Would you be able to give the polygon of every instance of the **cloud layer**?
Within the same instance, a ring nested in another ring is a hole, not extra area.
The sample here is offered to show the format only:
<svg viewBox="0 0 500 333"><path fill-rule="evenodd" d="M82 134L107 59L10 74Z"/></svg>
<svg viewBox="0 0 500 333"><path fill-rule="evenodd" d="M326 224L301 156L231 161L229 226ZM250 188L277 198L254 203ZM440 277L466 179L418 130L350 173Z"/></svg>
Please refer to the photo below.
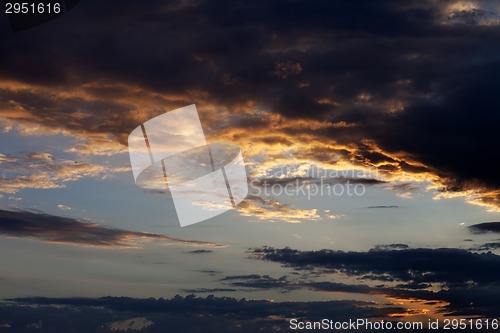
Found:
<svg viewBox="0 0 500 333"><path fill-rule="evenodd" d="M496 268L500 263L500 256L489 252L479 252L493 249L491 245L469 250L452 248L430 249L421 248L413 249L404 244L383 245L365 252L350 252L330 250L310 251L301 251L288 248L278 249L266 247L251 250L252 255L258 259L276 262L303 273L303 277L298 280L279 279L283 285L275 285L279 288L310 288L320 291L345 292L368 294L381 294L394 298L447 302L440 312L456 315L476 315L490 317L495 317L500 309L495 299L500 295L499 274ZM340 283L333 280L323 280L326 276L348 276L351 282L354 277L360 283ZM308 276L314 277L312 281Z"/></svg>

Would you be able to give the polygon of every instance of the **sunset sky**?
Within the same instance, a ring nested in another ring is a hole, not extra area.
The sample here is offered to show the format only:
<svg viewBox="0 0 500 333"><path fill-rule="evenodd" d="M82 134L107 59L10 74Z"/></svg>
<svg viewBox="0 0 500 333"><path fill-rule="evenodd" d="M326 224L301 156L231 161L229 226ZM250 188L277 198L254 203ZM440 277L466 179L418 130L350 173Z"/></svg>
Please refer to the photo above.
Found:
<svg viewBox="0 0 500 333"><path fill-rule="evenodd" d="M84 0L58 19L14 33L5 14L0 20L0 299L0 330L20 332L28 328L48 329L58 312L58 326L88 317L86 332L118 325L135 316L146 320L144 332L198 323L215 332L254 331L288 327L288 318L347 320L361 318L419 321L435 318L500 318L500 188L498 147L500 72L500 3L494 0L460 1L412 1L276 0L259 2L238 0L118 1ZM208 142L230 142L242 148L251 193L234 209L201 223L181 228L169 192L140 188L133 179L127 145L128 134L145 121L169 111L195 103ZM363 190L362 195L310 193L316 185ZM293 189L292 194L265 192L272 187ZM98 313L96 307L109 310L110 314ZM234 305L243 297L250 303ZM66 310L81 307L79 314ZM120 297L130 297L124 306Z"/></svg>

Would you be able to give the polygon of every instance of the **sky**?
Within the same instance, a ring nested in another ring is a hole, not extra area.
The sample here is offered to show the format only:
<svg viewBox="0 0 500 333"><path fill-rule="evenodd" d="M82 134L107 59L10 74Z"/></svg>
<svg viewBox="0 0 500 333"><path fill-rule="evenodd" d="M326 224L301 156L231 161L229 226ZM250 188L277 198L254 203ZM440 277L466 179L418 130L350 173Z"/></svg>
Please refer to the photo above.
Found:
<svg viewBox="0 0 500 333"><path fill-rule="evenodd" d="M500 4L495 1L406 1L276 0L262 2L185 0L144 2L82 0L69 11L50 22L15 32L6 15L0 15L0 288L0 330L12 332L61 330L79 332L135 331L244 332L289 330L289 320L328 318L339 321L362 318L408 322L450 318L498 318L500 289L500 178L498 174L498 94L500 70ZM250 193L235 208L200 223L181 228L170 191L147 188L135 184L128 149L128 136L135 128L158 115L195 103L207 143L231 143L241 148Z"/></svg>

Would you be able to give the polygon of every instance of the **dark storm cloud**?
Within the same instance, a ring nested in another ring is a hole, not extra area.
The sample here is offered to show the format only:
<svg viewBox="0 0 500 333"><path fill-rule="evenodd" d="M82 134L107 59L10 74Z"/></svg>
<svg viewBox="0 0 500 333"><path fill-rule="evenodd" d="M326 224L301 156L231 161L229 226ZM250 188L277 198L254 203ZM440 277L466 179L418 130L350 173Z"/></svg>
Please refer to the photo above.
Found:
<svg viewBox="0 0 500 333"><path fill-rule="evenodd" d="M395 321L393 317L418 314L423 314L416 309L405 309L399 306L377 306L372 302L352 301L297 302L283 302L263 300L249 300L209 296L201 299L192 295L184 298L179 296L170 299L137 299L125 297L108 297L91 299L67 298L44 298L36 297L15 299L0 306L0 315L15 329L22 331L35 319L43 321L43 327L37 330L41 332L73 332L78 333L99 332L109 328L109 323L134 318L146 318L154 324L145 331L158 332L195 332L199 331L208 332L249 333L274 331L293 332L289 326L289 318L297 318L301 320L319 320L326 318L336 321L347 321L354 318L374 320L382 318L387 321ZM429 301L423 306L439 304L435 301ZM363 329L363 332L377 332L377 330ZM467 309L456 311L467 315ZM437 329L432 332L443 332L447 330ZM388 318L389 313L393 319Z"/></svg>
<svg viewBox="0 0 500 333"><path fill-rule="evenodd" d="M358 301L297 302L275 302L267 300L251 300L209 296L205 298L199 298L194 295L183 297L178 295L171 299L138 299L126 297L80 298L47 298L39 297L19 298L10 300L20 304L55 305L60 305L82 307L101 307L115 311L127 311L144 314L151 313L174 314L189 314L197 316L205 314L215 317L228 317L241 320L256 318L266 318L270 316L279 316L283 318L292 318L298 315L308 318L349 318L354 315L364 318L382 316L392 312L405 313L405 309L399 307L389 308L376 308L372 302Z"/></svg>
<svg viewBox="0 0 500 333"><path fill-rule="evenodd" d="M207 242L183 240L174 238L164 235L151 233L130 231L126 230L109 228L93 223L85 222L75 219L45 214L41 212L19 211L12 211L0 210L0 235L11 237L30 238L38 239L50 243L58 243L83 246L92 246L108 248L119 247L132 247L136 246L138 242L143 241L153 240L181 245L196 246L219 247L219 245Z"/></svg>
<svg viewBox="0 0 500 333"><path fill-rule="evenodd" d="M254 249L251 253L258 258L275 262L298 269L319 269L328 272L341 272L353 276L371 275L375 278L379 276L383 278L388 276L398 281L421 283L443 283L451 285L460 285L472 282L484 284L494 284L500 279L500 273L496 268L500 263L500 256L490 253L473 253L466 250L449 248L427 249L422 248L410 249L400 248L396 249L389 247L376 248L366 252L350 252L329 250L311 251L301 251L288 248L281 249L267 248Z"/></svg>
<svg viewBox="0 0 500 333"><path fill-rule="evenodd" d="M184 1L172 2L150 1L147 6L133 1L87 1L57 20L21 33L4 32L0 57L0 72L4 78L71 91L76 87L97 98L93 103L77 100L40 110L39 106L48 105L43 99L7 93L23 104L36 122L46 122L52 126L112 134L124 144L126 135L147 116L128 117L130 106L122 103L107 106L104 100L123 95L140 97L141 93L129 87L137 87L175 97L150 113L160 114L165 109L195 101L236 110L246 103L291 118L317 119L353 125L320 130L306 129L309 133L360 149L350 158L361 163L376 164L389 173L397 169L412 173L433 172L444 180L443 192L476 189L489 194L480 201L493 205L500 203L500 192L490 193L500 188L496 167L499 163L494 134L500 115L496 110L499 73L500 25L486 19L499 16L490 9L495 1L481 1L475 9L448 10L453 1L407 1L403 3L386 0L348 2L341 0L248 2L244 1ZM407 161L396 162L389 154L404 152L423 165L415 165ZM77 121L65 121L76 106L89 116ZM363 140L373 141L383 152L365 148ZM120 82L129 88L110 87L109 82ZM315 158L329 160L329 156L317 154ZM251 126L247 121L240 126Z"/></svg>
<svg viewBox="0 0 500 333"><path fill-rule="evenodd" d="M295 280L256 275L252 275L234 276L227 277L230 281L235 280L249 283L238 284L236 290L248 290L244 288L272 289L283 292L300 289L307 289L322 292L349 293L372 295L384 295L390 298L402 299L423 304L433 303L442 305L439 312L456 315L470 315L490 317L496 317L500 309L499 305L495 301L500 295L500 286L496 283L478 284L472 281L461 284L450 283L447 287L436 291L432 291L433 284L429 283L408 282L396 284L386 282L395 282L392 278L369 276L359 276L357 280L379 281L378 285L341 283L333 281L312 281L303 274L302 278ZM251 282L259 279L269 281L269 283L258 283L254 286ZM213 288L214 292L218 292L221 288ZM206 292L201 289L197 292ZM320 273L317 278L321 277Z"/></svg>
<svg viewBox="0 0 500 333"><path fill-rule="evenodd" d="M486 223L482 223L469 226L469 230L473 233L479 234L492 232L493 233L500 233L500 222L484 222Z"/></svg>
<svg viewBox="0 0 500 333"><path fill-rule="evenodd" d="M332 273L342 273L355 278L359 281L366 281L367 284L348 284L331 281L288 281L295 288L309 288L320 291L360 293L365 294L381 294L396 298L425 300L443 302L442 312L457 315L476 315L494 317L500 312L500 306L496 300L500 297L499 273L497 268L500 263L500 256L490 253L477 253L461 249L411 249L401 244L381 246L366 252L350 252L326 250L314 251L301 251L288 248L276 249L266 247L252 250L254 256L263 260L273 261L300 271L314 270L318 277L330 275ZM439 287L437 292L432 287Z"/></svg>

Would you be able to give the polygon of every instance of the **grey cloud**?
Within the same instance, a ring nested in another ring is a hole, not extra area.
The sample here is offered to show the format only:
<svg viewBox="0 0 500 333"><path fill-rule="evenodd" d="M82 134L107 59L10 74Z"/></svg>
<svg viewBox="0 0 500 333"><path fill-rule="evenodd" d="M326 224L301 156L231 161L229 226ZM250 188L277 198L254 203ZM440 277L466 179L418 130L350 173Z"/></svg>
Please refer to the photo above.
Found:
<svg viewBox="0 0 500 333"><path fill-rule="evenodd" d="M381 205L377 206L369 206L364 208L371 209L386 209L399 208L399 206L393 205Z"/></svg>
<svg viewBox="0 0 500 333"><path fill-rule="evenodd" d="M234 287L246 288L261 289L279 289L283 292L289 291L296 288L293 283L289 281L287 276L282 276L278 278L275 278L268 275L260 275L255 274L251 275L227 276L220 280L225 284Z"/></svg>
<svg viewBox="0 0 500 333"><path fill-rule="evenodd" d="M122 247L135 247L142 240L152 240L180 245L214 247L220 247L220 245L214 243L208 242L185 240L170 237L165 235L152 233L131 231L120 229L104 227L95 223L85 222L75 219L45 214L40 212L20 211L12 211L0 210L0 235L12 237L25 238L33 238L52 243L59 243L71 245L88 246L94 246L107 248Z"/></svg>
<svg viewBox="0 0 500 333"><path fill-rule="evenodd" d="M469 226L469 230L473 233L477 234L481 234L490 232L495 233L499 233L500 231L500 222L486 222L484 223L476 224Z"/></svg>
<svg viewBox="0 0 500 333"><path fill-rule="evenodd" d="M494 269L500 262L500 256L490 253L473 253L463 249L445 248L431 249L421 248L415 249L401 248L398 244L395 249L390 246L386 248L376 248L366 252L348 252L331 250L309 251L301 251L288 248L281 249L267 248L257 248L250 252L258 258L276 262L299 269L322 269L326 271L335 271L354 276L359 276L365 274L372 274L376 276L383 276L388 275L396 280L409 282L426 283L436 283L463 284L469 281L486 284L496 283L500 278L500 272Z"/></svg>
<svg viewBox="0 0 500 333"><path fill-rule="evenodd" d="M195 250L186 252L184 253L195 254L202 254L213 253L213 251L211 250L197 249L199 250Z"/></svg>
<svg viewBox="0 0 500 333"><path fill-rule="evenodd" d="M233 292L237 291L237 289L225 288L198 288L194 289L181 289L180 291L184 293L194 294L209 293L218 293L229 292Z"/></svg>
<svg viewBox="0 0 500 333"><path fill-rule="evenodd" d="M192 318L208 316L213 323L215 318L229 318L239 322L252 319L263 319L275 316L286 318L296 317L299 313L303 318L326 318L347 319L355 315L362 318L369 317L380 317L392 312L404 314L406 310L400 307L386 308L375 307L372 302L358 301L294 302L275 302L267 300L255 300L237 299L226 297L215 297L211 295L205 298L201 298L191 295L184 297L178 295L170 299L156 299L152 298L146 299L140 299L125 297L79 298L48 298L38 297L18 298L9 300L19 304L72 306L83 309L87 307L98 307L113 311L155 315L153 314L172 315L182 318L186 315Z"/></svg>
<svg viewBox="0 0 500 333"><path fill-rule="evenodd" d="M335 177L327 177L323 178L313 177L301 177L279 178L264 178L254 179L251 183L255 186L268 187L272 186L276 184L283 186L291 185L299 187L304 185L313 184L319 185L322 184L353 184L374 185L387 183L384 181L373 178L338 177Z"/></svg>

